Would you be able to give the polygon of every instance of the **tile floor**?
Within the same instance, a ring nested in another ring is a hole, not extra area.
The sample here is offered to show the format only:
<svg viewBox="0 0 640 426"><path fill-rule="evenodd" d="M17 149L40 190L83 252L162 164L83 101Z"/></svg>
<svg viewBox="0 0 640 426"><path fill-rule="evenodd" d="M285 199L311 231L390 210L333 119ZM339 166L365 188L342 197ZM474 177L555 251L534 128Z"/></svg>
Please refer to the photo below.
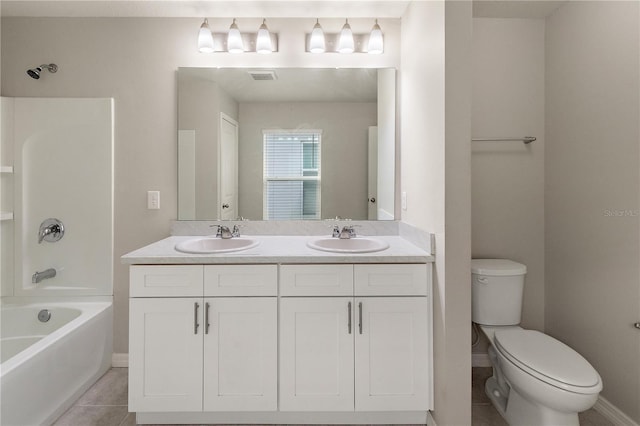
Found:
<svg viewBox="0 0 640 426"><path fill-rule="evenodd" d="M128 413L127 401L128 373L127 368L112 368L91 388L56 422L53 426L135 426L135 413ZM472 426L508 426L491 404L484 391L484 382L491 374L491 368L473 368L472 379ZM580 414L580 426L612 426L614 425L597 412L592 409Z"/></svg>

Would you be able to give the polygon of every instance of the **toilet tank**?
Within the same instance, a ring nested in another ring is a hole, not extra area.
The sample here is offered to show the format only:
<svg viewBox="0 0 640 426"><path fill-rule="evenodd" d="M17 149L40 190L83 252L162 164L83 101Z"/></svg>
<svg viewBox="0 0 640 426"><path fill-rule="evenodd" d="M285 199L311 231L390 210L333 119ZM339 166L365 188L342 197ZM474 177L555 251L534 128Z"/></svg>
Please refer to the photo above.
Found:
<svg viewBox="0 0 640 426"><path fill-rule="evenodd" d="M522 264L506 259L472 259L471 263L472 281L472 321L478 324L487 325L516 325L520 323L521 317L524 283L524 279L526 272L526 266Z"/></svg>

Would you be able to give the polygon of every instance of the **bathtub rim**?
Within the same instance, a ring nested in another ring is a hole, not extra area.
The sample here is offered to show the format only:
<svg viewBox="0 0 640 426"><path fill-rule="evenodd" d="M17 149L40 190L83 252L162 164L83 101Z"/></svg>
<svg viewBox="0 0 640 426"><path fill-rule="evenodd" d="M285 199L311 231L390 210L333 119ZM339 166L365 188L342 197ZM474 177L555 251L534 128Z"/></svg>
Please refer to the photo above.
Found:
<svg viewBox="0 0 640 426"><path fill-rule="evenodd" d="M75 318L19 353L10 358L0 365L0 380L22 365L32 356L43 350L48 346L59 340L79 327L86 322L91 320L110 308L113 309L113 296L56 297L9 296L0 298L0 309L11 308L17 308L29 306L34 307L61 307L79 309L81 310L81 314Z"/></svg>

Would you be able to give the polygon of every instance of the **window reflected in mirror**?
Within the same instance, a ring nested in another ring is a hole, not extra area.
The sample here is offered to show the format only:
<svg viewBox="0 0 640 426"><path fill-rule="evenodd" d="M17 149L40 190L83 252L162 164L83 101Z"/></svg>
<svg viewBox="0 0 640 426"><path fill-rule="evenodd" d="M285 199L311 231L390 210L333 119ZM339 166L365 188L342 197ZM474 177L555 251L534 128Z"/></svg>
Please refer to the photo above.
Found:
<svg viewBox="0 0 640 426"><path fill-rule="evenodd" d="M320 219L321 203L320 145L321 141L321 130L298 131L292 130L264 130L264 190L263 194L264 206L264 220L289 220Z"/></svg>

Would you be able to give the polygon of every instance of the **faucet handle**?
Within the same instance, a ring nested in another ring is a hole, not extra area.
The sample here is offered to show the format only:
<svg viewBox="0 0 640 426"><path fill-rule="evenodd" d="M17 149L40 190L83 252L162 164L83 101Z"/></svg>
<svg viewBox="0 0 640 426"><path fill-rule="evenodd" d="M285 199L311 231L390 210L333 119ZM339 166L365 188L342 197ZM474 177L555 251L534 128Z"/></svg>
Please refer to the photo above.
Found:
<svg viewBox="0 0 640 426"><path fill-rule="evenodd" d="M232 237L240 237L240 226L236 224L233 226L232 233Z"/></svg>
<svg viewBox="0 0 640 426"><path fill-rule="evenodd" d="M60 240L64 235L65 230L63 223L59 220L55 218L48 218L42 222L39 228L38 237L38 244L42 244L42 241L52 242L56 242Z"/></svg>
<svg viewBox="0 0 640 426"><path fill-rule="evenodd" d="M211 228L216 228L216 232L215 236L217 237L221 237L222 235L223 228L222 225L219 225L213 224L208 226Z"/></svg>
<svg viewBox="0 0 640 426"><path fill-rule="evenodd" d="M354 227L358 227L361 225L346 225L348 226L344 226L341 232L339 232L339 236L341 233L342 232L346 232L349 234L349 238L352 238L357 236Z"/></svg>

